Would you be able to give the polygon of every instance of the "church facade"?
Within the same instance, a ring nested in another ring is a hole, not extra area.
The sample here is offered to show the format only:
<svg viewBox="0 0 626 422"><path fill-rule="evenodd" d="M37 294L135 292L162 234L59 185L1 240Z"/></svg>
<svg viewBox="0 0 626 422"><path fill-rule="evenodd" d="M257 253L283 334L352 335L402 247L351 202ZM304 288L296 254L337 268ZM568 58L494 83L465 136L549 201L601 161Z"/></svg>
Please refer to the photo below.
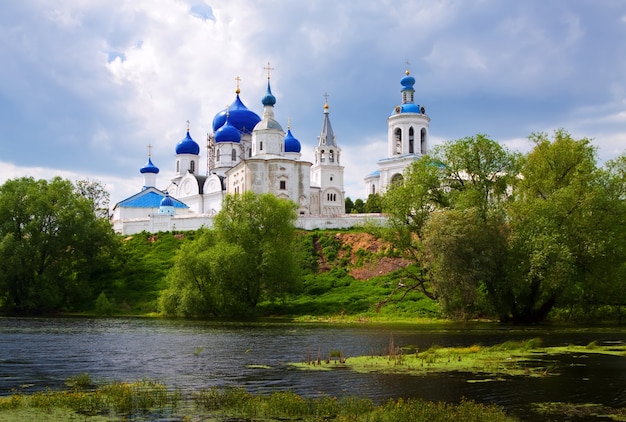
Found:
<svg viewBox="0 0 626 422"><path fill-rule="evenodd" d="M190 230L212 226L212 218L220 209L225 195L247 192L268 193L297 203L297 226L305 229L326 228L346 228L369 221L385 221L384 215L345 214L344 168L341 164L341 149L338 144L330 120L328 103L324 103L322 127L314 152L313 163L301 159L301 144L293 135L289 124L286 132L275 118L274 109L276 98L271 92L270 77L268 72L267 91L262 99L263 113L261 117L243 105L237 85L235 100L225 109L216 114L212 122L212 134L207 137L206 149L207 163L205 175L200 170L200 145L192 139L188 126L185 137L175 145L175 175L163 190L156 188L156 179L159 169L153 164L149 153L147 164L139 170L144 177L144 185L141 191L115 205L112 218L115 231L130 234L142 231ZM427 151L429 119L423 108L414 103L414 79L407 71L401 82L402 101L388 118L388 157L378 161L379 169L365 178L367 193L384 193L390 184L400 179L405 168Z"/></svg>

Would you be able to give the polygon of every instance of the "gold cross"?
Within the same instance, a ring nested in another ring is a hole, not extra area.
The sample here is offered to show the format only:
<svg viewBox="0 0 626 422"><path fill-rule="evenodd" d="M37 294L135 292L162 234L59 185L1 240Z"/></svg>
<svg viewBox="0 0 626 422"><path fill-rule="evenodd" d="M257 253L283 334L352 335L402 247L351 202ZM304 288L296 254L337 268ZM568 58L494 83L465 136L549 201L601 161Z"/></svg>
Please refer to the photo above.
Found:
<svg viewBox="0 0 626 422"><path fill-rule="evenodd" d="M150 144L147 145L148 151L148 157L151 157L151 151L152 145Z"/></svg>
<svg viewBox="0 0 626 422"><path fill-rule="evenodd" d="M325 103L328 103L328 99L329 95L330 94L326 93L322 95L325 97Z"/></svg>
<svg viewBox="0 0 626 422"><path fill-rule="evenodd" d="M187 132L189 132L190 128L190 121L188 120L186 121L187 125Z"/></svg>
<svg viewBox="0 0 626 422"><path fill-rule="evenodd" d="M236 93L239 94L240 92L240 83L241 79L238 75L235 79L236 81Z"/></svg>
<svg viewBox="0 0 626 422"><path fill-rule="evenodd" d="M271 67L270 66L270 62L268 61L267 67L264 67L264 69L266 69L268 73L268 81L270 78L270 71L275 69Z"/></svg>

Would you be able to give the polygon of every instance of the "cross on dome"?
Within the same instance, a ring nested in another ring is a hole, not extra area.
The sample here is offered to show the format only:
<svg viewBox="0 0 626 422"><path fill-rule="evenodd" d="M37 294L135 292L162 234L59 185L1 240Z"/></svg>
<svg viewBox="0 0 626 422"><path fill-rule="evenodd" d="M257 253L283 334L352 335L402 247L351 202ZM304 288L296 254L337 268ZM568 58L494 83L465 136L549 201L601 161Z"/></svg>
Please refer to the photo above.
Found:
<svg viewBox="0 0 626 422"><path fill-rule="evenodd" d="M236 94L239 94L240 92L240 83L241 79L238 75L235 79L236 81Z"/></svg>
<svg viewBox="0 0 626 422"><path fill-rule="evenodd" d="M268 74L268 81L270 78L270 72L271 70L275 70L274 68L270 67L270 62L268 61L267 65L268 66L263 68L266 69Z"/></svg>

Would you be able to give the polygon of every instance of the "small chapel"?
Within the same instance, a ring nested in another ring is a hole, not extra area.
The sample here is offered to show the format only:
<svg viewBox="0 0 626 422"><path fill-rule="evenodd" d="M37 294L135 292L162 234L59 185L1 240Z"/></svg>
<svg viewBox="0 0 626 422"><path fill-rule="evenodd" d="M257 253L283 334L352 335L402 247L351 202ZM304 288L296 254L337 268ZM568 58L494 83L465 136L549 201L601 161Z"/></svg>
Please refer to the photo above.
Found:
<svg viewBox="0 0 626 422"><path fill-rule="evenodd" d="M270 67L268 62L267 89L261 101L263 108L262 116L247 108L241 100L238 77L234 101L212 119L212 132L206 138L206 171L200 171L201 147L191 136L188 122L185 137L175 145L175 175L163 189L156 188L156 179L160 169L152 162L149 150L146 164L139 170L144 179L142 190L114 205L112 221L115 230L126 235L142 231L188 230L212 226L212 217L220 211L225 195L247 192L268 193L297 203L298 226L305 229L326 228L346 228L372 220L385 220L382 215L345 214L344 168L341 164L341 151L331 125L328 101L324 102L321 131L314 149L314 163L301 159L301 142L293 135L289 123L286 132L275 118L274 110L277 100L271 90ZM401 81L401 101L387 119L388 131L388 156L378 161L378 169L365 178L367 195L374 193L383 194L390 185L401 180L404 169L428 151L428 134L430 118L425 114L425 108L414 102L414 80L408 69Z"/></svg>

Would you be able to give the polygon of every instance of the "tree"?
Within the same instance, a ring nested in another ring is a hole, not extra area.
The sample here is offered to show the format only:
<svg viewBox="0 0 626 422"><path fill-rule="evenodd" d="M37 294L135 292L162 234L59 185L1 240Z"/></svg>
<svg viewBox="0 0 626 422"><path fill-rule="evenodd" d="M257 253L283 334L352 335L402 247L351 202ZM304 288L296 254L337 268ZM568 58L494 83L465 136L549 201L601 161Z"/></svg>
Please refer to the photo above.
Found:
<svg viewBox="0 0 626 422"><path fill-rule="evenodd" d="M513 202L508 215L511 229L509 244L510 263L505 288L501 290L507 293L511 318L517 321L534 322L543 320L555 305L568 306L585 301L597 303L602 290L615 285L615 280L620 280L623 272L626 213L624 209L622 173L617 165L610 164L607 169L599 169L596 164L595 150L589 139L574 139L565 130L557 130L552 141L545 133L532 134L531 139L536 145L529 154L523 167Z"/></svg>
<svg viewBox="0 0 626 422"><path fill-rule="evenodd" d="M73 308L83 304L94 297L91 281L97 273L105 270L110 254L114 253L117 244L109 222L95 216L90 201L76 192L71 182L57 177L49 181L24 178L9 180L0 187L0 309L8 312L39 313Z"/></svg>
<svg viewBox="0 0 626 422"><path fill-rule="evenodd" d="M370 194L367 199L364 207L364 211L367 213L378 213L382 212L382 199L380 195L378 194Z"/></svg>
<svg viewBox="0 0 626 422"><path fill-rule="evenodd" d="M446 143L435 148L430 155L424 156L412 164L404 174L403 182L393 186L383 197L383 209L390 214L390 228L387 235L394 245L416 263L406 275L404 286L409 289L419 289L428 296L439 301L450 315L467 315L486 308L483 291L493 291L495 282L501 274L505 254L501 253L504 241L501 234L505 233L503 204L509 199L508 188L517 175L520 161L519 155L511 153L482 134Z"/></svg>
<svg viewBox="0 0 626 422"><path fill-rule="evenodd" d="M354 204L350 197L346 197L345 202L345 213L348 214L352 213L354 206Z"/></svg>
<svg viewBox="0 0 626 422"><path fill-rule="evenodd" d="M108 219L110 215L109 207L110 203L110 194L100 180L91 180L87 178L75 181L75 187L78 193L89 200L92 205L92 208L97 217Z"/></svg>
<svg viewBox="0 0 626 422"><path fill-rule="evenodd" d="M270 194L257 194L247 192L241 195L226 196L223 207L214 220L214 230L205 232L196 240L184 246L178 254L174 267L168 275L168 288L161 297L161 308L167 314L190 316L227 316L247 314L253 311L260 300L273 300L282 297L294 288L298 274L298 255L295 246L295 234L296 206L293 202L279 199Z"/></svg>
<svg viewBox="0 0 626 422"><path fill-rule="evenodd" d="M391 232L395 237L394 244L414 259L421 271L414 271L412 288L419 288L440 302L449 314L459 316L492 315L504 320L529 323L543 321L555 306L579 306L592 303L621 304L625 298L622 280L626 269L626 204L626 158L620 157L602 169L597 167L594 148L588 139L575 140L565 130L558 130L551 141L544 133L530 135L535 148L524 157L510 153L482 135L447 143L435 149L432 155L417 161L405 174L404 183L391 189L383 200L391 215Z"/></svg>
<svg viewBox="0 0 626 422"><path fill-rule="evenodd" d="M363 200L359 198L354 201L353 212L360 213L364 213L365 211L365 204Z"/></svg>

